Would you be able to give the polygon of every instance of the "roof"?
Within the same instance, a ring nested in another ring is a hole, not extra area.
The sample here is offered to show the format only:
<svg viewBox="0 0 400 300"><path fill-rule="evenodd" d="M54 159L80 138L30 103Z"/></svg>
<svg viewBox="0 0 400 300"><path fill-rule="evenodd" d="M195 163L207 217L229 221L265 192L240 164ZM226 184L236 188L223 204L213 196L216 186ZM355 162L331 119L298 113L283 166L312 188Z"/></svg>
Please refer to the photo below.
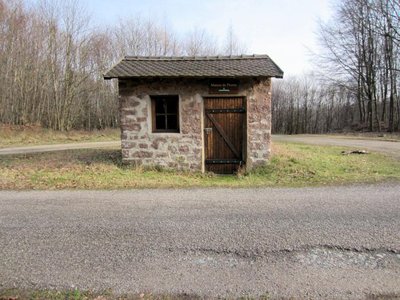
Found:
<svg viewBox="0 0 400 300"><path fill-rule="evenodd" d="M198 56L166 57L144 56L127 56L104 74L104 79L121 78L151 78L155 77L170 78L182 77L199 78L233 78L256 77L272 77L283 78L283 72L272 60L268 55L243 55L239 56Z"/></svg>

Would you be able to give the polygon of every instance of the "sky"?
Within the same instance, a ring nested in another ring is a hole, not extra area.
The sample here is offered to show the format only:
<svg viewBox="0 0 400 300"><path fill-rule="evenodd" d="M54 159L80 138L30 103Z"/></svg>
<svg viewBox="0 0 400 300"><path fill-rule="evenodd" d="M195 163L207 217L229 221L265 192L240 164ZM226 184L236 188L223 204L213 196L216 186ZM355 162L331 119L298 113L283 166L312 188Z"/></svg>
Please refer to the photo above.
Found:
<svg viewBox="0 0 400 300"><path fill-rule="evenodd" d="M247 54L268 54L283 70L286 75L298 75L308 71L312 68L310 50L316 52L317 50L316 36L318 20L325 20L330 17L332 8L332 0L79 0L80 4L84 5L94 21L99 26L106 27L116 23L121 18L127 18L139 15L146 18L150 17L167 24L176 32L182 35L197 27L205 30L213 36L222 44L226 37L228 29L231 25L234 32L240 41L246 45Z"/></svg>

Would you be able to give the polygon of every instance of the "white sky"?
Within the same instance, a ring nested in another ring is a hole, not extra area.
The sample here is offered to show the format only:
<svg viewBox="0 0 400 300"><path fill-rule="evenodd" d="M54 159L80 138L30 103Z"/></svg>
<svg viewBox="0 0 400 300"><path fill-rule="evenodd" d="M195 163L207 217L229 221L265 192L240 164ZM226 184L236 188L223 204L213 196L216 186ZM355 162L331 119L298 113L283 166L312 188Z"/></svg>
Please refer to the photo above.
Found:
<svg viewBox="0 0 400 300"><path fill-rule="evenodd" d="M231 24L234 31L240 40L246 44L248 54L268 54L284 71L286 75L299 74L311 68L309 53L308 49L316 51L316 32L318 19L326 19L330 16L332 0L79 0L87 9L96 23L102 26L106 26L117 22L120 17L125 18L131 16L153 17L166 23L179 34L183 34L196 27L205 29L222 43L226 37L227 30Z"/></svg>

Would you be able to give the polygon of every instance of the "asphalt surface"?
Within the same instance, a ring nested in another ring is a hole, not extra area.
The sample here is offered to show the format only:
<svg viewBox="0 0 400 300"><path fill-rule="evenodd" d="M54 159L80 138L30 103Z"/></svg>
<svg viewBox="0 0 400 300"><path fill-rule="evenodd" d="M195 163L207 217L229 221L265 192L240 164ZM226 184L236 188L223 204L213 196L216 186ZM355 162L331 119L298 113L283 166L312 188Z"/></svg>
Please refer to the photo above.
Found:
<svg viewBox="0 0 400 300"><path fill-rule="evenodd" d="M0 149L0 155L21 154L36 153L43 152L47 152L60 151L74 149L90 149L99 148L116 147L120 147L121 143L120 141L106 141L102 142L95 142L73 143L62 144L44 145L29 146L17 147L12 147Z"/></svg>
<svg viewBox="0 0 400 300"><path fill-rule="evenodd" d="M367 150L371 151L380 152L396 158L400 160L400 142L392 141L386 141L375 139L368 139L345 137L341 137L325 135L273 135L273 141L290 142L297 142L301 143L323 145L340 146L344 146L353 148L359 150Z"/></svg>
<svg viewBox="0 0 400 300"><path fill-rule="evenodd" d="M152 292L157 293L185 293L207 297L231 297L268 295L272 298L287 297L315 299L324 298L363 298L375 295L390 297L400 296L400 183L376 185L289 189L203 189L167 190L87 191L28 191L24 192L0 191L0 289L15 287L24 288L92 289L97 290L111 289L116 293Z"/></svg>

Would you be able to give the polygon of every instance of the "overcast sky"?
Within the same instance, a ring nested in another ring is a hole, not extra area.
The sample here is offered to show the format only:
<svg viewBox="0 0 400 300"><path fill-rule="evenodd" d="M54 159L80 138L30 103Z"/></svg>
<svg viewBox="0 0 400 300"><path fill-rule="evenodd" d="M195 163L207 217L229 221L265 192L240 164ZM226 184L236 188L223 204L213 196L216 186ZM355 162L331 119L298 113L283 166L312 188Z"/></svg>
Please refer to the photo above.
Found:
<svg viewBox="0 0 400 300"><path fill-rule="evenodd" d="M195 28L204 28L222 44L226 37L227 31L230 25L240 40L246 44L248 54L267 54L284 70L286 75L300 74L311 68L308 48L316 51L316 32L318 19L328 19L331 14L331 5L334 0L79 0L87 9L95 23L101 26L107 26L117 22L121 18L133 17L139 14L145 18L151 17L166 24L179 34L183 34ZM30 3L36 0L25 0Z"/></svg>
<svg viewBox="0 0 400 300"><path fill-rule="evenodd" d="M111 0L81 0L86 2L88 8L97 24L107 25L117 21L119 17L127 17L139 14L145 17L151 16L168 23L173 29L182 34L195 27L204 28L222 42L225 38L228 27L232 24L235 34L246 44L248 54L268 54L284 70L286 75L301 73L310 68L310 59L307 48L315 50L316 46L316 39L315 35L318 19L326 19L330 16L332 0Z"/></svg>

